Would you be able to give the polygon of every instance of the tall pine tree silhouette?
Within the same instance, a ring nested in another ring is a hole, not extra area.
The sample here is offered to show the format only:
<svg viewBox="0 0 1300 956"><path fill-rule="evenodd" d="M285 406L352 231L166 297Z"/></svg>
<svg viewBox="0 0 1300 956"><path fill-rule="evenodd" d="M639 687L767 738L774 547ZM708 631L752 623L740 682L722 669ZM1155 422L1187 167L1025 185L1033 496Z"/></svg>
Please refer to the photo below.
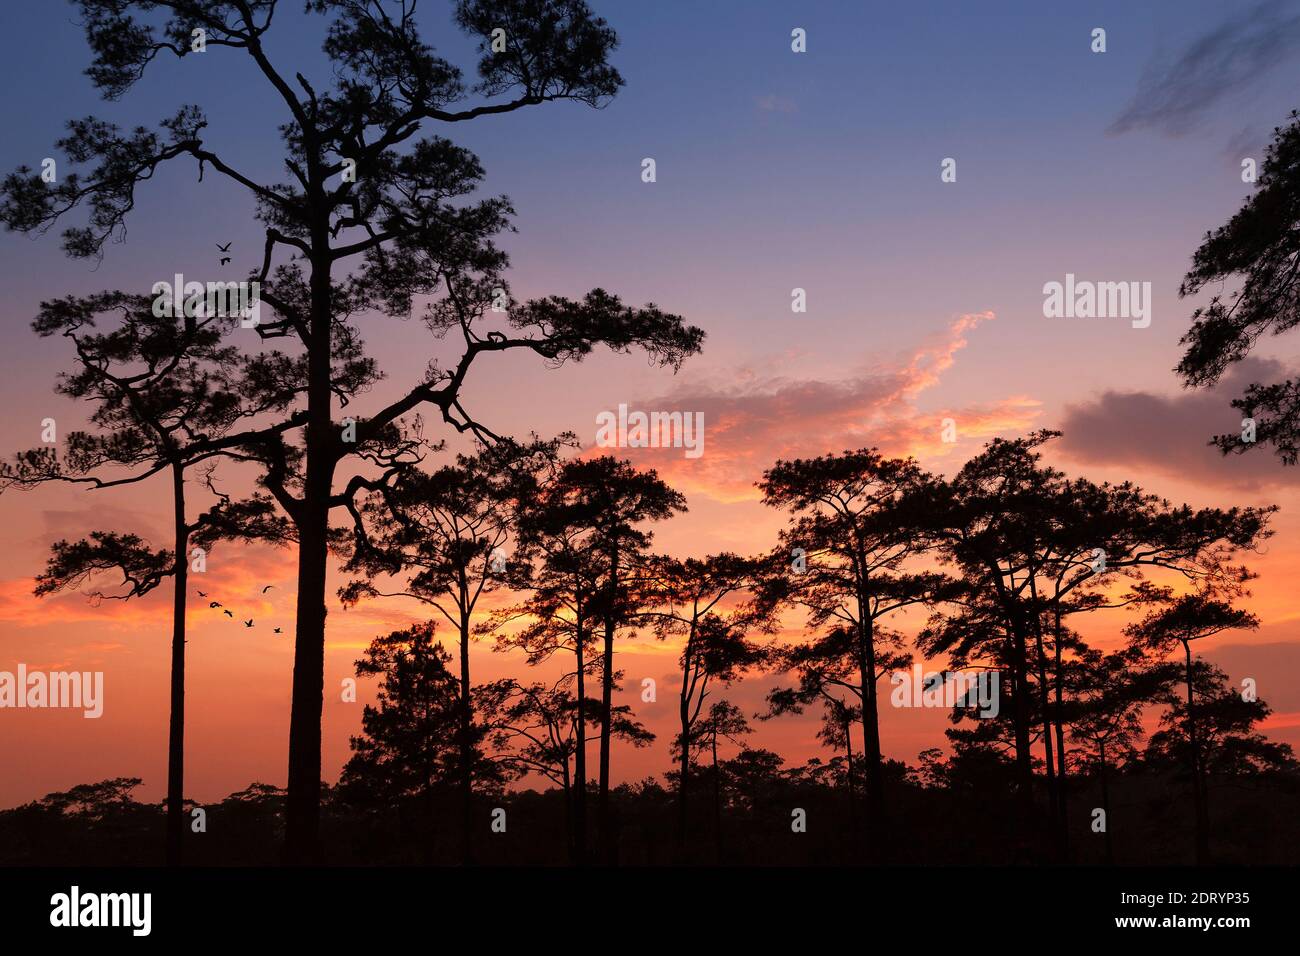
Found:
<svg viewBox="0 0 1300 956"><path fill-rule="evenodd" d="M0 489L63 482L99 489L122 487L165 474L171 485L173 538L171 551L155 551L138 535L97 530L77 542L58 541L35 590L38 596L77 586L110 570L122 576L121 586L110 594L97 586L94 595L128 599L144 596L170 577L173 587L167 799L166 861L173 865L181 862L183 837L186 614L191 544L207 551L216 540L262 538L283 543L290 534L267 497L256 495L235 503L226 494L194 520L187 513L186 475L196 469L213 491L212 470L221 458L243 458L237 447L262 433L238 429L265 413L283 411L293 396L292 380L266 391L247 388L249 372L260 360L244 363L227 340L234 320L217 315L154 313L150 297L116 292L44 301L32 328L43 337L58 336L70 342L75 354L75 368L61 376L56 389L67 397L91 403L90 430L69 430L62 458L53 444L22 452L0 468Z"/></svg>
<svg viewBox="0 0 1300 956"><path fill-rule="evenodd" d="M264 235L262 262L247 278L261 282L261 299L277 316L256 331L297 340L305 358L306 384L300 449L272 439L258 452L268 464L263 481L293 523L299 544L294 672L290 723L285 859L293 863L313 860L319 833L326 579L331 514L411 463L393 448L392 432L404 415L424 407L436 409L446 426L490 441L498 437L465 410L461 390L480 356L514 350L529 350L551 365L580 360L600 344L621 352L640 348L660 364L676 366L699 348L704 333L651 305L638 309L597 288L579 300L554 297L520 303L511 298L503 274L508 262L491 237L508 227L511 208L504 198L467 201L484 174L474 154L427 130L564 99L597 106L609 100L623 80L607 61L617 37L581 0L460 0L452 5L456 25L478 43L478 83L468 90L459 68L437 54L418 32L412 4L369 0L308 0L306 12L328 18L321 35L325 62L314 82L307 69L277 61L266 36L287 21L274 0L79 0L80 17L94 58L86 74L109 100L128 94L159 56L223 56L223 66L251 70L282 107L283 180L262 183L225 160L204 137L209 120L198 106L184 106L153 129L127 131L93 116L73 121L59 145L72 165L89 167L51 185L23 166L0 185L0 222L19 231L43 230L76 208L88 208L88 224L64 230L64 247L71 256L96 257L110 239L122 237L138 186L165 164L188 159L246 190ZM337 419L332 384L338 312L409 315L415 297L435 297L425 319L435 337L457 336L461 355L448 368L434 367L387 405L349 423ZM383 473L338 474L345 461L360 456L364 466L382 458ZM505 309L504 330L488 335L481 325L492 306Z"/></svg>

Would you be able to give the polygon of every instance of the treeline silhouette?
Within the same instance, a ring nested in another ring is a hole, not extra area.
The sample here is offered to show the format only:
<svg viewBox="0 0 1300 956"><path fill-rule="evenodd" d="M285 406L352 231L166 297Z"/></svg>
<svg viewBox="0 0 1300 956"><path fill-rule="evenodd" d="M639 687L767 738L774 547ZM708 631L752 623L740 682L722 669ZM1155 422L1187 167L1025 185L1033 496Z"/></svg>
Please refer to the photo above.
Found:
<svg viewBox="0 0 1300 956"><path fill-rule="evenodd" d="M774 463L758 484L765 503L789 516L778 543L760 556L673 557L655 551L653 527L686 510L686 500L653 472L609 456L569 457L560 442L494 443L429 470L411 469L369 493L334 546L352 579L339 591L344 604L402 596L427 605L431 619L373 638L355 673L378 684L338 783L322 787L324 859L339 862L661 863L1282 861L1295 849L1299 768L1290 750L1255 729L1270 711L1249 680L1239 687L1193 651L1194 642L1258 623L1240 604L1254 575L1239 559L1268 536L1272 508L1191 509L1133 487L1072 478L1042 462L1050 431L1018 439L993 441L948 479L925 472L915 461L863 450ZM151 861L160 809L130 799L139 779L120 779L56 794L0 815L7 861ZM892 704L890 676L924 656L946 672L988 671L999 682L996 713L962 698L950 702L947 741L909 766L883 756L879 712ZM283 791L258 784L202 811L210 831L185 835L192 862L274 862L285 811ZM677 732L660 742L637 719L638 684L621 704L618 648L633 638L669 641L678 651ZM811 709L820 715L824 756L795 767L761 743L764 723ZM664 748L665 777L613 785L613 741ZM522 657L529 672L486 683L473 682L469 646L477 639ZM776 682L763 709L748 714L725 697L729 686L759 677ZM1109 652L1088 645L1082 630L1124 638ZM898 630L907 612L919 612L911 639Z"/></svg>
<svg viewBox="0 0 1300 956"><path fill-rule="evenodd" d="M721 761L718 782L723 804L721 831L706 808L714 795L714 777L705 774L692 784L702 811L691 815L691 839L683 856L676 850L676 793L663 782L650 780L613 787L611 801L619 829L619 861L628 865L846 865L863 861L852 837L858 825L840 757L789 768L771 751L751 750ZM894 811L881 860L920 865L1015 864L1019 822L1007 795L1012 776L1004 763L982 761L982 757L944 760L936 753L923 755L920 768L887 762L886 781ZM88 784L0 813L0 866L153 865L160 863L166 807L130 799L136 778ZM431 798L407 799L385 808L359 806L331 786L322 790L325 863L341 865L454 865L461 860L457 788L437 785ZM1112 847L1081 818L1072 824L1072 859L1079 864L1189 864L1195 859L1186 835L1194 820L1179 775L1136 763L1112 773L1110 803L1117 811ZM1247 864L1292 864L1300 850L1300 777L1284 770L1260 776L1215 776L1215 862ZM565 833L554 824L566 811L561 790L486 792L473 840L475 858L483 865L549 865L568 861ZM283 828L284 790L263 783L206 805L209 832L187 840L187 860L196 865L273 865L279 862ZM1080 805L1102 805L1096 777L1078 778L1076 794ZM810 822L806 834L790 832L790 807L806 808ZM490 807L507 811L506 833L489 832Z"/></svg>
<svg viewBox="0 0 1300 956"><path fill-rule="evenodd" d="M676 370L703 347L704 331L651 303L634 308L606 290L517 300L497 237L514 227L508 199L477 196L485 171L477 156L434 131L561 101L604 106L624 82L610 61L618 37L582 0L453 0L447 12L476 49L471 81L421 34L412 5L311 0L290 28L274 1L76 0L92 61L85 73L107 100L126 99L161 60L220 57L223 69L247 71L281 110L279 159L266 181L237 168L199 106L182 106L153 126L74 118L59 142L61 180L22 165L0 180L0 224L30 235L61 225L69 256L96 260L125 235L130 212L164 165L194 162L203 189L218 181L247 199L258 238L242 279L258 286L259 318L230 314L184 289L68 295L41 302L32 328L75 353L56 391L91 408L82 429L43 423L47 436L0 468L0 490L58 482L98 489L166 479L172 520L165 548L131 532L89 528L84 539L56 542L36 594L86 587L102 598L138 600L169 581L173 589L165 860L217 852L192 830L185 794L186 614L192 566L230 542L273 542L296 551L296 612L285 795L257 788L227 809L249 820L250 859L267 857L274 830L290 864L340 856L344 845L384 858L483 860L526 834L545 861L782 859L781 845L816 859L890 860L933 833L982 842L988 859L1076 860L1103 848L1122 861L1167 845L1204 862L1253 844L1233 827L1264 826L1265 806L1235 817L1239 783L1258 788L1293 779L1291 752L1255 732L1267 705L1194 657L1194 642L1257 623L1241 604L1251 574L1239 559L1268 535L1269 510L1176 507L1129 485L1100 485L1043 467L1038 450L1050 433L992 443L948 480L868 449L774 464L759 484L765 501L791 519L769 554L678 557L654 553L651 526L685 510L685 499L653 474L612 458L562 458L560 442L510 442L466 409L467 383L506 352L559 368L606 349ZM1215 234L1197 256L1186 290L1246 273L1245 311L1213 305L1196 314L1180 371L1191 385L1209 384L1294 303L1268 280L1291 255L1296 129L1278 136L1243 226ZM330 554L349 567L345 603L407 593L428 605L431 622L376 638L357 670L381 686L338 787L321 790L321 728ZM955 670L998 672L1001 710L987 720L958 708L945 750L908 775L884 758L879 719L885 677L920 653ZM636 632L680 646L677 733L654 743L631 705L616 704L618 648ZM127 800L129 781L5 813L90 855L99 835L152 826L153 811ZM420 319L431 335L429 365L406 381L387 380L380 405L358 410L385 374L365 351L361 326L383 316ZM832 758L802 779L763 748L734 751L759 722L818 708ZM1261 415L1256 441L1295 461L1295 383L1251 387L1239 407ZM663 748L670 779L639 790L613 786L615 740ZM471 680L469 642L478 637L547 668L480 687ZM477 443L475 452L430 471L421 413ZM1121 651L1088 647L1082 622L1119 605L1131 609ZM760 715L725 700L725 686L760 672L782 677ZM318 29L320 61L285 63L267 33ZM222 489L218 466L248 477L242 498ZM911 611L926 618L909 644L897 618ZM505 835L488 830L488 806L508 809ZM524 777L553 783L549 794L518 792ZM1142 828L1149 824L1180 835L1166 844ZM791 830L794 809L806 811L807 833ZM785 828L768 847L768 813ZM19 837L0 852L20 854L33 838ZM801 636L776 633L798 617ZM1162 721L1148 740L1144 715Z"/></svg>

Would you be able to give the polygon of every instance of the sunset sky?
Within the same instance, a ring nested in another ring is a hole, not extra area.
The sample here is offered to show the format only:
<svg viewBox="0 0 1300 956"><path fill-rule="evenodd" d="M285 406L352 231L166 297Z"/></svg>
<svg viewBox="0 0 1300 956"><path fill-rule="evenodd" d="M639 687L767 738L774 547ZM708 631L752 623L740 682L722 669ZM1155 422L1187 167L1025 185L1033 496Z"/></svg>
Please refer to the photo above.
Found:
<svg viewBox="0 0 1300 956"><path fill-rule="evenodd" d="M477 152L487 171L484 193L510 195L519 231L506 237L515 296L580 295L594 286L680 314L709 333L703 352L674 376L636 356L601 355L557 371L518 354L476 365L464 393L466 407L500 434L575 432L591 445L600 412L628 407L704 412L704 455L655 448L634 455L688 495L690 513L657 530L657 546L679 555L768 550L783 519L760 503L752 484L775 459L873 445L949 474L990 438L1059 427L1049 459L1071 474L1124 482L1197 506L1279 504L1275 535L1255 560L1257 632L1222 635L1202 650L1236 681L1251 675L1275 712L1263 730L1300 747L1300 496L1296 472L1263 452L1223 461L1205 440L1239 426L1229 402L1248 381L1279 379L1300 360L1300 337L1270 341L1212 392L1186 392L1172 371L1194 303L1176 295L1200 236L1228 219L1248 192L1240 170L1300 102L1300 6L1266 3L1252 13L1220 2L1100 3L1067 10L1040 3L878 5L760 0L638 4L591 0L622 38L614 60L627 86L604 110L563 103L434 130ZM0 496L0 668L104 670L105 716L85 721L79 711L0 710L0 808L103 777L141 776L144 799L164 794L171 597L168 586L138 602L93 606L79 593L35 600L31 585L52 541L97 529L133 531L168 546L169 491L164 480L101 492L55 487ZM52 391L69 358L65 341L36 339L29 324L42 299L116 288L139 292L170 276L235 279L260 262L261 238L245 193L180 161L140 188L124 242L108 246L102 264L66 259L56 236L0 235L1 450L37 445L43 417L75 429L85 411ZM186 102L204 106L207 142L232 165L265 182L279 181L278 102L235 50L159 62L121 103L102 103L81 71L90 60L71 7L55 1L0 7L0 76L6 89L0 171L51 157L65 120L93 113L126 126L153 125ZM291 680L294 554L232 545L214 552L198 585L259 622L248 630L192 602L188 651L187 795L208 802L255 781L284 785ZM371 637L424 616L413 604L375 602L347 611L331 605L327 639L323 774L333 782L360 723L361 705L340 702L337 687ZM614 778L629 781L666 772L675 711L675 649L644 636L619 648L627 702L660 738L648 750L615 750ZM1045 319L1042 286L1065 277L1153 284L1152 325L1135 330L1126 319ZM369 348L389 378L358 403L362 416L420 376L431 357L451 354L418 323L373 316L360 323ZM319 21L292 4L278 15L269 50L324 83ZM919 750L943 744L944 713L883 708L882 735L887 756L914 762ZM797 763L820 753L816 715L765 722L751 740ZM423 33L440 51L472 70L471 43L452 27L445 4L421 5ZM525 664L482 643L474 652L475 680L525 674ZM1124 612L1101 612L1084 629L1102 647L1120 641ZM777 678L757 678L725 693L752 714ZM639 701L642 677L659 681L658 703ZM218 272L215 244L230 241L234 263ZM792 28L807 30L807 54L790 52ZM958 443L940 442L942 418L956 420ZM790 312L794 287L807 290L807 314ZM642 158L656 159L657 183L641 182ZM940 182L941 160L956 159L957 182ZM1107 30L1107 52L1090 52L1093 28Z"/></svg>

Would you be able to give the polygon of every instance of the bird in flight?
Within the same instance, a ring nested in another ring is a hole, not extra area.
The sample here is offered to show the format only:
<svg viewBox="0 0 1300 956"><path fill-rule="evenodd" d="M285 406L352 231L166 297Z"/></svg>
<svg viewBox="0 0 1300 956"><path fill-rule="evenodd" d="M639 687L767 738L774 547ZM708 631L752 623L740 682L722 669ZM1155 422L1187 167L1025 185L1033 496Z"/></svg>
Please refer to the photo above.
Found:
<svg viewBox="0 0 1300 956"><path fill-rule="evenodd" d="M262 593L265 593L270 589L274 587L274 585L267 585L262 589Z"/></svg>
<svg viewBox="0 0 1300 956"><path fill-rule="evenodd" d="M228 252L232 243L233 242L227 242L224 246L218 243L217 248L222 252ZM230 262L231 258L228 256L220 257L220 265L224 265Z"/></svg>
<svg viewBox="0 0 1300 956"><path fill-rule="evenodd" d="M197 591L199 597L207 597L206 593L201 591Z"/></svg>
<svg viewBox="0 0 1300 956"><path fill-rule="evenodd" d="M225 615L233 618L233 613L229 610L228 609L223 611Z"/></svg>
<svg viewBox="0 0 1300 956"><path fill-rule="evenodd" d="M216 601L211 601L208 606L213 609L224 606L220 602Z"/></svg>
<svg viewBox="0 0 1300 956"><path fill-rule="evenodd" d="M246 628L250 628L254 626L253 618L243 622Z"/></svg>
<svg viewBox="0 0 1300 956"><path fill-rule="evenodd" d="M281 627L275 627L274 629L274 633L278 634L283 632L282 631Z"/></svg>

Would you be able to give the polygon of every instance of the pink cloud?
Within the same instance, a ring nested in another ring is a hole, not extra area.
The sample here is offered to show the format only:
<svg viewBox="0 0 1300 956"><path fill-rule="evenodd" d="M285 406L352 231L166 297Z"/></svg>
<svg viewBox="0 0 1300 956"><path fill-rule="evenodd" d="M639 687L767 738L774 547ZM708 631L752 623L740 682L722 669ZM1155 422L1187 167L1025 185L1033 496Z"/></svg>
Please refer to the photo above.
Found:
<svg viewBox="0 0 1300 956"><path fill-rule="evenodd" d="M666 480L685 491L698 491L728 502L758 497L753 484L777 458L817 455L841 449L874 446L887 453L923 457L943 456L955 447L941 440L943 418L953 418L962 443L1029 428L1039 413L1040 402L1025 396L1011 396L991 404L949 409L920 409L917 398L938 384L967 343L969 333L996 317L990 311L961 315L941 335L918 346L894 365L877 365L840 379L797 378L734 368L721 383L683 385L668 395L628 405L633 408L704 413L704 449L699 458L686 458L681 448L617 449L638 464L657 469Z"/></svg>

